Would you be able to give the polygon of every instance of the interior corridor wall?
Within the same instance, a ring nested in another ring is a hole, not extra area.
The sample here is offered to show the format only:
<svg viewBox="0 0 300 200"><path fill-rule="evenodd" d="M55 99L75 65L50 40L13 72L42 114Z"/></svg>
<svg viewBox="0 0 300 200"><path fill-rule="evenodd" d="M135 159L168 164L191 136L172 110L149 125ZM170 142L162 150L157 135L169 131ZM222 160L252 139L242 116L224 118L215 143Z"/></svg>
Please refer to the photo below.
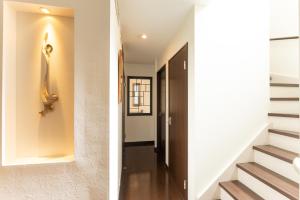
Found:
<svg viewBox="0 0 300 200"><path fill-rule="evenodd" d="M196 12L195 31L195 75L195 126L189 136L189 157L189 185L193 186L189 193L189 199L200 199L203 192L216 180L253 138L255 138L268 123L267 116L269 101L269 46L270 24L269 20L270 0L230 0L226 1L216 0L198 7Z"/></svg>
<svg viewBox="0 0 300 200"><path fill-rule="evenodd" d="M270 71L272 75L274 75L292 78L299 78L299 39L294 39L290 40L286 40L270 41ZM287 1L283 0L271 0L271 16L270 21L271 25L270 30L270 38L274 38L289 37L299 36L299 0L291 0Z"/></svg>
<svg viewBox="0 0 300 200"><path fill-rule="evenodd" d="M75 149L75 162L46 165L17 166L13 167L0 167L0 199L30 199L34 200L47 199L90 200L108 199L108 164L109 102L109 68L110 64L109 60L110 56L109 52L110 30L110 2L107 0L32 0L29 2L44 5L48 5L73 8L75 11L75 39L74 37L75 49L74 97ZM0 0L0 38L3 38L3 31L6 27L3 24L3 4L8 1ZM2 61L5 50L3 47L3 42L1 39L0 44L0 68L2 73L3 62ZM23 2L28 3L28 0L19 0ZM3 80L1 76L1 89Z"/></svg>
<svg viewBox="0 0 300 200"><path fill-rule="evenodd" d="M169 165L169 127L168 123L169 115L169 71L168 61L183 47L188 43L188 102L188 119L189 117L188 126L188 134L189 134L188 138L190 138L191 130L193 130L192 125L193 127L194 103L194 57L195 53L194 47L195 43L194 38L194 27L195 11L193 7L183 21L179 29L165 49L159 57L157 63L156 67L156 71L159 71L165 64L166 66L166 124L166 164ZM190 189L193 186L189 186ZM189 150L190 152L190 147Z"/></svg>
<svg viewBox="0 0 300 200"><path fill-rule="evenodd" d="M125 63L125 69L126 83L128 76L143 76L152 77L152 114L151 116L127 116L127 86L125 93L126 104L125 129L125 136L126 134L125 141L127 142L131 142L152 141L156 141L156 119L155 115L156 111L156 81L155 64L135 64Z"/></svg>

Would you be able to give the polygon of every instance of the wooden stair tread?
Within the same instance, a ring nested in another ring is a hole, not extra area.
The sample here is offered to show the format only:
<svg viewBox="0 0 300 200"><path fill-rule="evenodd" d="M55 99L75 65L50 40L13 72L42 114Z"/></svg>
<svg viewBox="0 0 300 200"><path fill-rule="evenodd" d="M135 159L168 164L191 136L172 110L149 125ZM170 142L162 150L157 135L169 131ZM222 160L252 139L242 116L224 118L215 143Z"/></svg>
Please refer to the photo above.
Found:
<svg viewBox="0 0 300 200"><path fill-rule="evenodd" d="M269 99L271 100L269 101L299 101L300 98L298 97L273 97Z"/></svg>
<svg viewBox="0 0 300 200"><path fill-rule="evenodd" d="M220 187L224 189L233 199L238 200L263 200L263 198L258 195L251 190L239 181L235 180L236 181L223 182L219 183Z"/></svg>
<svg viewBox="0 0 300 200"><path fill-rule="evenodd" d="M258 146L254 146L253 149L264 153L277 158L281 160L285 161L292 164L294 159L298 156L298 154L293 152L282 149L271 145L260 145Z"/></svg>
<svg viewBox="0 0 300 200"><path fill-rule="evenodd" d="M237 164L237 167L259 180L273 189L277 191L288 198L294 200L298 200L299 196L299 185L295 182L288 179L264 167L256 163L251 162L253 163L249 163Z"/></svg>
<svg viewBox="0 0 300 200"><path fill-rule="evenodd" d="M300 133L298 132L284 130L274 129L269 129L269 132L272 133L282 135L289 137L295 138L298 139L300 138Z"/></svg>
<svg viewBox="0 0 300 200"><path fill-rule="evenodd" d="M299 114L293 114L279 113L268 113L268 116L279 117L295 118L299 118Z"/></svg>
<svg viewBox="0 0 300 200"><path fill-rule="evenodd" d="M275 87L299 87L299 84L285 83L270 83L270 86Z"/></svg>
<svg viewBox="0 0 300 200"><path fill-rule="evenodd" d="M298 39L299 39L299 36L292 36L288 37L284 37L270 38L270 41L277 41L280 40L278 41L283 40L289 40L293 39L291 40Z"/></svg>

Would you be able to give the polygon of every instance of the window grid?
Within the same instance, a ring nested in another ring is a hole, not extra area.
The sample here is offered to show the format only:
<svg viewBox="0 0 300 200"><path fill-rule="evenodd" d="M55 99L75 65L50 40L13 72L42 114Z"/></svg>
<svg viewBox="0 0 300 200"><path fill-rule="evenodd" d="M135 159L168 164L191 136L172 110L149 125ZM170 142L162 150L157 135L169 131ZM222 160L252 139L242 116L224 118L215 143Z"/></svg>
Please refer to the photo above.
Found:
<svg viewBox="0 0 300 200"><path fill-rule="evenodd" d="M130 116L143 115L152 115L152 77L135 77L129 76L128 79L128 99L127 97L128 103L128 115Z"/></svg>

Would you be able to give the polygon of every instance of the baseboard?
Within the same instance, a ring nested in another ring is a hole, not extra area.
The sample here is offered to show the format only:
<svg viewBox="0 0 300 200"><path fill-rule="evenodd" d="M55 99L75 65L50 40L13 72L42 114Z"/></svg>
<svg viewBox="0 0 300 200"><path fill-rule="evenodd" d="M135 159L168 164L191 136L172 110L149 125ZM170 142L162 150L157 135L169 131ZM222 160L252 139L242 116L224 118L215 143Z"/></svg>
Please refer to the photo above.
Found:
<svg viewBox="0 0 300 200"><path fill-rule="evenodd" d="M142 141L138 142L125 142L125 147L138 146L154 146L155 142L154 144L154 141Z"/></svg>

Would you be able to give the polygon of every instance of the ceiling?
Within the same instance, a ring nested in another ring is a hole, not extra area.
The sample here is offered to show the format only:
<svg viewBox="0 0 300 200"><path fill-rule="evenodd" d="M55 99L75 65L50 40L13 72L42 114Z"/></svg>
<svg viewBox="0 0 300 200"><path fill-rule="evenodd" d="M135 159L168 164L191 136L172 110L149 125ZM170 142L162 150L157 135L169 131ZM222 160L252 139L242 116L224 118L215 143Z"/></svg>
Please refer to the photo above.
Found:
<svg viewBox="0 0 300 200"><path fill-rule="evenodd" d="M118 3L122 37L125 53L125 63L147 64L154 63L155 58L161 53L177 31L189 12L193 7L195 0L119 0ZM146 34L149 38L145 40L141 39L141 34Z"/></svg>

